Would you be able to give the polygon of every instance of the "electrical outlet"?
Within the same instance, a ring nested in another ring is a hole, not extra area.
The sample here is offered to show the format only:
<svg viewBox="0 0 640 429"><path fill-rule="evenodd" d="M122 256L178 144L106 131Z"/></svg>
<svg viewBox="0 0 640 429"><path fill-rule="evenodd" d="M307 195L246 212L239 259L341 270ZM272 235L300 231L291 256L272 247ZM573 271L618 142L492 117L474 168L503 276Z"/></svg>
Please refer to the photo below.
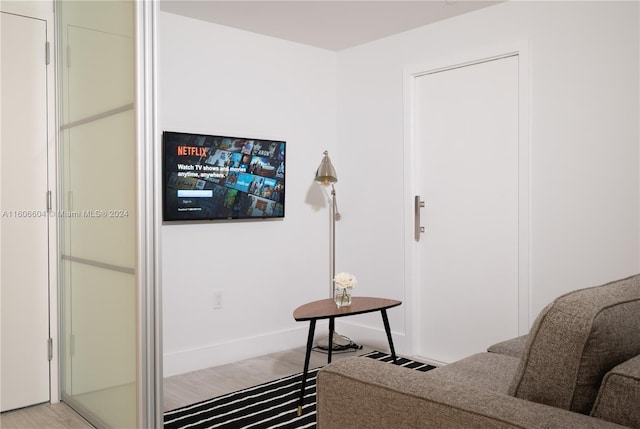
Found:
<svg viewBox="0 0 640 429"><path fill-rule="evenodd" d="M219 309L223 308L223 300L222 291L214 291L214 303L213 308L215 309Z"/></svg>

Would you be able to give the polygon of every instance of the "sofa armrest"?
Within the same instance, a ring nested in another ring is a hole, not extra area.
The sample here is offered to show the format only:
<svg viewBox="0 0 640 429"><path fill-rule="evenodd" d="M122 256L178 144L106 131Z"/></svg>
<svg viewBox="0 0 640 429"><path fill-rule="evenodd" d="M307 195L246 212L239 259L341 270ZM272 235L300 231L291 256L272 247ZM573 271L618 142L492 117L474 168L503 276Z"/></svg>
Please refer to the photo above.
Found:
<svg viewBox="0 0 640 429"><path fill-rule="evenodd" d="M317 429L350 428L423 428L427 427L452 428L564 428L570 427L591 428L620 428L621 426L591 417L556 408L519 399L500 393L447 380L440 377L361 357L343 359L319 370L317 381Z"/></svg>
<svg viewBox="0 0 640 429"><path fill-rule="evenodd" d="M504 341L494 344L487 349L488 352L502 354L514 357L519 359L522 355L528 336L527 334L521 336Z"/></svg>

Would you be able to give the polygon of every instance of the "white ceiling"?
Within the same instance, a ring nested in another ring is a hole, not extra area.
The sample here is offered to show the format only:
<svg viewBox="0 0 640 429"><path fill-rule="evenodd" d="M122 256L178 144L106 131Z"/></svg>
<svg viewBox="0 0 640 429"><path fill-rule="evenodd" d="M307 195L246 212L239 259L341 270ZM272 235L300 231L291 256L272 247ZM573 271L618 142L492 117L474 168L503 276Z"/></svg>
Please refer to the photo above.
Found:
<svg viewBox="0 0 640 429"><path fill-rule="evenodd" d="M335 51L342 50L388 36L495 4L500 2L479 0L465 1L450 0L406 1L337 1L333 0L317 1L259 1L161 0L160 9L164 11L287 40Z"/></svg>

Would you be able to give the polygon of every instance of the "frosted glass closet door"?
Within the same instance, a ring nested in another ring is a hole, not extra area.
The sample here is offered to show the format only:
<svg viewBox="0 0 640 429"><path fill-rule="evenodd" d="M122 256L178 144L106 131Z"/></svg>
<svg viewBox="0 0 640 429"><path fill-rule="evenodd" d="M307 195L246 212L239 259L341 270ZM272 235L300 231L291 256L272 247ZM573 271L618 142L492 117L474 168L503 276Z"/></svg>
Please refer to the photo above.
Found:
<svg viewBox="0 0 640 429"><path fill-rule="evenodd" d="M62 47L62 115L61 154L63 209L62 222L63 350L63 398L90 420L101 426L117 428L136 427L136 407L136 284L135 167L136 153L134 103L134 32L133 2L61 2L60 9Z"/></svg>

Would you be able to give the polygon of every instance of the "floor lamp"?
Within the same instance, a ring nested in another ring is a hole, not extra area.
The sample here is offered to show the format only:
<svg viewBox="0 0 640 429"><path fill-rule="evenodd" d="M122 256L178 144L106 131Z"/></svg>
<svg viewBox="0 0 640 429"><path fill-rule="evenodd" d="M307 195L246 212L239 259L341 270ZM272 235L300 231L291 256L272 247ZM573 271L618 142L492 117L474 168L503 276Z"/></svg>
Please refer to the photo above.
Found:
<svg viewBox="0 0 640 429"><path fill-rule="evenodd" d="M335 296L335 287L334 282L335 274L335 222L340 220L341 216L338 211L334 183L338 182L336 171L332 164L326 149L323 153L323 158L316 172L315 181L326 187L331 186L330 231L330 256L329 285L330 291L329 296L333 299ZM342 350L346 348L360 348L347 338L340 335L334 331L333 340L333 346L332 350ZM321 349L328 350L328 338L323 338L318 341L317 346Z"/></svg>

